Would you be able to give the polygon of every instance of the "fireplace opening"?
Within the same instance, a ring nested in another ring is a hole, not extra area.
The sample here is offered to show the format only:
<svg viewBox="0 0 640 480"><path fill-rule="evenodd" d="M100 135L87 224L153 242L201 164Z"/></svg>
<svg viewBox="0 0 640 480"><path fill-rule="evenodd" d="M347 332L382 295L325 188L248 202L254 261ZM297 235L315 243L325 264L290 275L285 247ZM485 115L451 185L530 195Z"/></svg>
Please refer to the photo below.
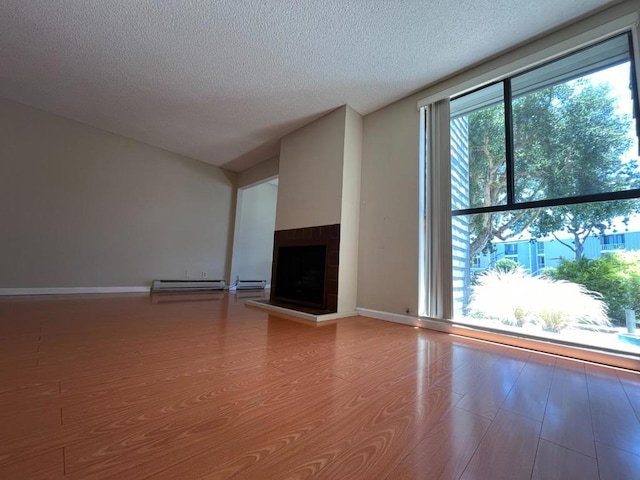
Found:
<svg viewBox="0 0 640 480"><path fill-rule="evenodd" d="M274 249L272 271L271 293L268 302L273 305L314 314L337 313L340 234L340 224L334 224L274 231Z"/></svg>
<svg viewBox="0 0 640 480"><path fill-rule="evenodd" d="M275 290L273 298L282 302L318 308L322 309L326 307L325 294L327 245L305 245L303 246L279 246L277 253L278 258L275 275Z"/></svg>

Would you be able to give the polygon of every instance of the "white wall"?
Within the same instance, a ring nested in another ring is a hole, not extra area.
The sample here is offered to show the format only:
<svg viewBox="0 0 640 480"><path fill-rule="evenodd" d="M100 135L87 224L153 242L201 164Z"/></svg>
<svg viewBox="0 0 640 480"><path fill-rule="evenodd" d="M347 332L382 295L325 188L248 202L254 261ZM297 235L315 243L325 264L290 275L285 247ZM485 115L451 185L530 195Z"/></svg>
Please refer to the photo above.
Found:
<svg viewBox="0 0 640 480"><path fill-rule="evenodd" d="M270 284L273 250L277 197L277 186L270 183L264 183L244 189L238 189L238 195L231 275L231 283L233 284L238 276L242 280L265 280Z"/></svg>
<svg viewBox="0 0 640 480"><path fill-rule="evenodd" d="M158 278L184 278L188 269L192 278L199 278L205 270L210 278L223 278L230 263L228 252L234 175L210 165L6 100L0 100L0 217L2 221L0 232L0 288L123 286L143 286Z"/></svg>

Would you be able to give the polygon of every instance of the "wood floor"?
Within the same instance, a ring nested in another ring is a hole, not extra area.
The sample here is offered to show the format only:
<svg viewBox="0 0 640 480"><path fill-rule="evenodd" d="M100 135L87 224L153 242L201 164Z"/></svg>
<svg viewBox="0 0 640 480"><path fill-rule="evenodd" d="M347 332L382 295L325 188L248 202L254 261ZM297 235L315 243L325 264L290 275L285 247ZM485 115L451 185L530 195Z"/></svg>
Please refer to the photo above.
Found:
<svg viewBox="0 0 640 480"><path fill-rule="evenodd" d="M640 479L640 375L360 317L316 327L242 306L244 300L220 294L153 297L143 295L0 298L0 479L282 479L286 478L355 479Z"/></svg>

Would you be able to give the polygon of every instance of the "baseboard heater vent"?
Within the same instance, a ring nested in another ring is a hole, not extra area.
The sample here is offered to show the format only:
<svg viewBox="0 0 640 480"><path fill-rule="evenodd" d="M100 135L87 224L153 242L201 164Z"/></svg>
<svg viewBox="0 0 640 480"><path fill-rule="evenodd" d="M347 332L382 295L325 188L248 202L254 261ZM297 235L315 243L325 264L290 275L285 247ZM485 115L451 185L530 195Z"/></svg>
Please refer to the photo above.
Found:
<svg viewBox="0 0 640 480"><path fill-rule="evenodd" d="M238 280L235 286L235 290L265 289L267 282L264 280Z"/></svg>
<svg viewBox="0 0 640 480"><path fill-rule="evenodd" d="M224 280L154 280L152 284L151 292L187 291L208 290L224 290L226 284Z"/></svg>

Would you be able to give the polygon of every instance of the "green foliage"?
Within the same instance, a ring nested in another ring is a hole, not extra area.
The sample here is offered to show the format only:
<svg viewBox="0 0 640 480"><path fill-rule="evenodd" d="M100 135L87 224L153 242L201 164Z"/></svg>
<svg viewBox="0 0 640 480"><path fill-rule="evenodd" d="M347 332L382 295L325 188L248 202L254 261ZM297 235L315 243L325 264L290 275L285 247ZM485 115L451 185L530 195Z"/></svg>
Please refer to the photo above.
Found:
<svg viewBox="0 0 640 480"><path fill-rule="evenodd" d="M600 293L609 310L609 315L616 324L624 325L625 314L623 309L630 308L640 312L640 252L618 252L606 254L600 258L591 260L584 257L576 261L562 260L559 266L546 271L544 275L553 280L564 280L584 285L588 290Z"/></svg>
<svg viewBox="0 0 640 480"><path fill-rule="evenodd" d="M543 325L543 330L551 332L558 333L567 327L570 323L569 319L566 313L560 310L545 309L540 312L540 317L542 321Z"/></svg>
<svg viewBox="0 0 640 480"><path fill-rule="evenodd" d="M620 157L630 148L631 142L628 133L632 120L616 113L616 101L608 84L593 84L583 79L573 82L547 87L516 98L513 102L514 165L515 195L517 201L522 202L551 198L559 198L640 187L636 161L621 162ZM535 236L543 236L564 230L572 235L572 240L564 244L575 252L576 259L582 258L584 242L588 236L610 227L613 218L628 215L639 207L638 201L619 201L554 207L549 209L537 209L478 214L470 216L471 256L485 251L494 238L505 240L529 228ZM504 126L504 105L498 104L468 114L469 134L469 180L470 207L478 207L504 204L506 200L506 160Z"/></svg>
<svg viewBox="0 0 640 480"><path fill-rule="evenodd" d="M503 272L510 272L516 270L518 267L518 263L508 258L504 258L499 260L498 260L495 265L495 269L498 271Z"/></svg>

